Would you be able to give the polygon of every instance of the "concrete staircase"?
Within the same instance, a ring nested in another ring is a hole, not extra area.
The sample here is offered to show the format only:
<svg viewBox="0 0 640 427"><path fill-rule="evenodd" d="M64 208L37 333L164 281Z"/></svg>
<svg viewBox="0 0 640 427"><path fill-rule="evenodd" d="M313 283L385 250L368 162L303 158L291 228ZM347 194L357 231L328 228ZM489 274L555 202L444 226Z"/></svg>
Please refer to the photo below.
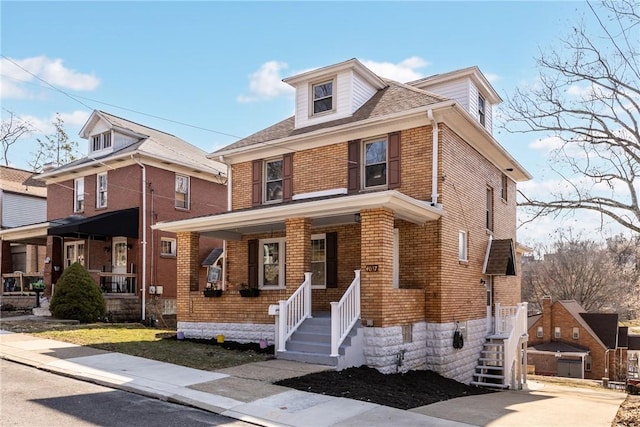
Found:
<svg viewBox="0 0 640 427"><path fill-rule="evenodd" d="M504 340L499 338L488 338L484 345L473 376L474 380L470 384L489 388L506 389L509 385L505 384L504 347Z"/></svg>
<svg viewBox="0 0 640 427"><path fill-rule="evenodd" d="M359 366L364 364L364 357L362 348L363 334L361 326L356 324L339 348L339 357L331 356L331 319L329 314L322 314L314 314L314 317L306 319L286 343L286 351L277 353L277 359L289 360L337 367L338 370L353 366Z"/></svg>

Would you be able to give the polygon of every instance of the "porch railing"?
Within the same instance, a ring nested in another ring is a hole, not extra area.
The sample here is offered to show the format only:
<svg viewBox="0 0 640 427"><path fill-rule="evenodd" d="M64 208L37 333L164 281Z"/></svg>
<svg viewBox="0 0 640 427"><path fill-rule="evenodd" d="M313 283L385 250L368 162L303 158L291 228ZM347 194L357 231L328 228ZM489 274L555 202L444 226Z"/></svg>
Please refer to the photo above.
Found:
<svg viewBox="0 0 640 427"><path fill-rule="evenodd" d="M100 289L106 294L136 294L136 273L123 273L101 272L98 275Z"/></svg>
<svg viewBox="0 0 640 427"><path fill-rule="evenodd" d="M504 379L505 383L510 385L512 390L519 389L520 378L526 371L526 366L522 366L523 364L520 357L520 347L523 339L527 334L527 302L523 302L513 307L508 307L513 309L514 315L508 317L511 319L507 322L513 327L508 332L508 337L504 339L504 365L506 370ZM519 377L516 380L516 369L519 373ZM496 329L498 324L496 315ZM495 311L498 312L498 306Z"/></svg>
<svg viewBox="0 0 640 427"><path fill-rule="evenodd" d="M31 295L35 295L31 285L36 282L42 281L44 277L41 273L25 273L18 271L15 272L11 273L2 274L2 294L15 294L19 295L24 293L28 293Z"/></svg>
<svg viewBox="0 0 640 427"><path fill-rule="evenodd" d="M520 306L501 306L500 303L495 303L495 326L494 331L495 335L508 335L514 327L513 323Z"/></svg>
<svg viewBox="0 0 640 427"><path fill-rule="evenodd" d="M339 302L331 302L331 356L335 357L339 356L339 348L342 343L360 317L361 312L360 307L360 270L355 270L355 277L351 284L340 300Z"/></svg>
<svg viewBox="0 0 640 427"><path fill-rule="evenodd" d="M286 351L286 342L293 333L295 332L305 319L311 317L311 273L304 273L305 280L298 289L288 299L279 301L278 339L278 351L282 352Z"/></svg>

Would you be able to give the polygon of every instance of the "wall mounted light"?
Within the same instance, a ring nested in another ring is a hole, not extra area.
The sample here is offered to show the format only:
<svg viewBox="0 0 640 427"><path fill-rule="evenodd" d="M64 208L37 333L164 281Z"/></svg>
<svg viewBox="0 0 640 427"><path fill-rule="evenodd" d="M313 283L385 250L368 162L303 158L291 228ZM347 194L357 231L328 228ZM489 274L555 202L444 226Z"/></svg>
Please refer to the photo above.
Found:
<svg viewBox="0 0 640 427"><path fill-rule="evenodd" d="M354 215L354 219L355 223L361 223L361 217L360 213L355 213Z"/></svg>
<svg viewBox="0 0 640 427"><path fill-rule="evenodd" d="M486 280L484 279L480 279L480 284L482 285L486 285Z"/></svg>
<svg viewBox="0 0 640 427"><path fill-rule="evenodd" d="M105 246L104 248L104 252L107 253L111 252L111 247L109 246Z"/></svg>
<svg viewBox="0 0 640 427"><path fill-rule="evenodd" d="M131 245L133 244L127 244L127 249L130 250L131 250L133 246Z"/></svg>

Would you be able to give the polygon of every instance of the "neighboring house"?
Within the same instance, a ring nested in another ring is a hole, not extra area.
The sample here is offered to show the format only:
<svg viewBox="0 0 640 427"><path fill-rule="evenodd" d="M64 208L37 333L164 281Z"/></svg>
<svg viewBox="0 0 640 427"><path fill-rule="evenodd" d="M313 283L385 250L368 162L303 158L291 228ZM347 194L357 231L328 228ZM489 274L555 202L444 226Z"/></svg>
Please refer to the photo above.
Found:
<svg viewBox="0 0 640 427"><path fill-rule="evenodd" d="M640 373L639 364L640 358L640 335L635 335L629 334L628 337L628 378L640 378Z"/></svg>
<svg viewBox="0 0 640 427"><path fill-rule="evenodd" d="M175 314L177 245L175 234L153 230L149 227L156 222L206 215L222 211L226 206L226 165L207 158L205 152L177 137L101 111L94 111L81 131L80 136L88 141L88 156L52 170L45 170L38 178L46 183L48 192L47 221L36 231L47 239L47 261L44 272L46 285L55 284L66 267L77 261L85 266L104 293L109 314L114 320L145 320L148 315L156 319L163 315ZM201 252L198 256L201 262L214 249L222 247L222 241L203 236L200 242ZM205 278L207 270L201 267L195 272ZM10 240L12 234L2 236Z"/></svg>
<svg viewBox="0 0 640 427"><path fill-rule="evenodd" d="M502 101L480 71L474 67L405 84L383 79L354 59L283 80L295 88L295 115L209 155L229 164L229 213L159 224L153 227L178 234L178 330L188 337L212 337L224 334L225 339L257 342L263 338L276 345L278 357L346 367L365 363L383 372L428 368L463 382L498 382L493 385L518 387L522 369L517 356L526 346L526 309L522 310L516 248L516 183L531 177L492 137L493 106ZM205 298L201 292L206 283L197 280L198 237L204 234L225 239L226 251L221 298ZM259 288L258 298L240 297L242 288ZM463 335L463 346L452 344L456 329ZM505 369L497 356L509 359ZM475 368L491 359L490 366Z"/></svg>
<svg viewBox="0 0 640 427"><path fill-rule="evenodd" d="M25 297L26 293L30 295L30 283L42 279L46 247L46 239L24 237L12 242L3 239L0 254L0 272L2 276L2 283L1 296L3 305L9 304L17 308L25 308L35 305L35 298ZM35 179L33 172L6 166L0 166L0 231L12 229L42 222L46 220L46 197L47 193L45 184Z"/></svg>
<svg viewBox="0 0 640 427"><path fill-rule="evenodd" d="M542 313L529 318L529 347L527 351L528 364L535 366L535 373L541 375L594 379L609 378L613 381L622 381L626 376L627 366L628 328L618 326L618 313L588 313L574 300L552 302L550 297L544 297L542 303Z"/></svg>

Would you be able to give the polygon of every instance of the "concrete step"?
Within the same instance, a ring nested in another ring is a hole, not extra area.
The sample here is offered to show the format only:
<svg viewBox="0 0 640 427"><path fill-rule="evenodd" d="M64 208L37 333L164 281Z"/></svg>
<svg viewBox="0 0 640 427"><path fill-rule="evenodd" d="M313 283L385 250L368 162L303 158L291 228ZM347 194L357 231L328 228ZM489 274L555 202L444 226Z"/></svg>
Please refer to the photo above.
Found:
<svg viewBox="0 0 640 427"><path fill-rule="evenodd" d="M477 372L473 374L473 376L479 378L477 379L485 378L498 379L502 380L504 379L504 375L489 374L483 373L477 373Z"/></svg>
<svg viewBox="0 0 640 427"><path fill-rule="evenodd" d="M473 381L469 384L481 387L489 388L506 389L510 386L504 384L488 383L480 381Z"/></svg>
<svg viewBox="0 0 640 427"><path fill-rule="evenodd" d="M283 352L278 352L277 357L278 359L302 362L306 363L323 365L330 366L337 366L338 362L338 358L329 356L329 354L322 354L310 353L295 351L287 351Z"/></svg>
<svg viewBox="0 0 640 427"><path fill-rule="evenodd" d="M292 339L299 341L319 343L323 343L330 344L331 342L331 338L330 333L317 332L313 332L309 331L310 332L302 331L298 330L293 334Z"/></svg>

